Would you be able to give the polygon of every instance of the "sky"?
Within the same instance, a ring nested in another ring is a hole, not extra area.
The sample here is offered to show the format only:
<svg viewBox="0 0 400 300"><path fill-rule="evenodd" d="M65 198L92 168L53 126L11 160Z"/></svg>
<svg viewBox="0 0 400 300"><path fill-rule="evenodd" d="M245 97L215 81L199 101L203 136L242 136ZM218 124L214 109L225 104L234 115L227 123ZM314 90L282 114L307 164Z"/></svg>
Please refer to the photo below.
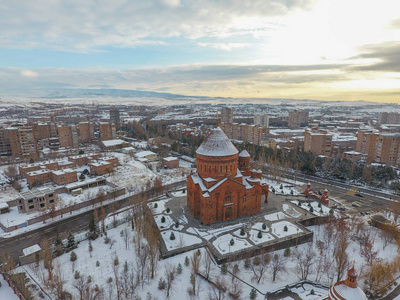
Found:
<svg viewBox="0 0 400 300"><path fill-rule="evenodd" d="M400 103L400 1L396 0L200 0L68 0L0 1L0 96L33 95L38 90L66 88L105 88L153 91L198 96L249 98L283 98L350 101L357 100Z"/></svg>

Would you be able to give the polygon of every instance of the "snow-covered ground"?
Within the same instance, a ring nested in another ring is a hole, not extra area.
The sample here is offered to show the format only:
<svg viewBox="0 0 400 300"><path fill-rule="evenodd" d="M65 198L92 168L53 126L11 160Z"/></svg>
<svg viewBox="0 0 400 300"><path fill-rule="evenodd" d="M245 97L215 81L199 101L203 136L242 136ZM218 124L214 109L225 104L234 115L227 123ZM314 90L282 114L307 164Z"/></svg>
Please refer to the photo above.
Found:
<svg viewBox="0 0 400 300"><path fill-rule="evenodd" d="M18 300L19 298L14 294L13 290L9 287L8 283L4 280L2 276L0 274L0 299L9 300Z"/></svg>

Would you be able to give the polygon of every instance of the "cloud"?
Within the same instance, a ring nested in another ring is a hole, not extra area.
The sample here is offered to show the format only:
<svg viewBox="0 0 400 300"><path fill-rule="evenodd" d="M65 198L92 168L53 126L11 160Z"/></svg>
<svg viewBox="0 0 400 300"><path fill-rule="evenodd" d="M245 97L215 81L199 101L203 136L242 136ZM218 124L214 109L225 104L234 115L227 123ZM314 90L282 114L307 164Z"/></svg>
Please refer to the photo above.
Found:
<svg viewBox="0 0 400 300"><path fill-rule="evenodd" d="M35 78L39 76L39 74L38 73L31 70L21 70L21 75L28 78Z"/></svg>
<svg viewBox="0 0 400 300"><path fill-rule="evenodd" d="M378 44L366 45L361 48L359 54L351 58L357 60L362 60L373 61L354 66L349 69L352 69L362 71L370 71L393 72L400 72L400 41L392 41Z"/></svg>
<svg viewBox="0 0 400 300"><path fill-rule="evenodd" d="M252 45L248 43L197 43L198 46L203 47L208 47L213 48L218 50L231 51L235 49L246 48L244 47L249 47Z"/></svg>
<svg viewBox="0 0 400 300"><path fill-rule="evenodd" d="M388 28L393 29L400 29L400 19L394 19L396 20L392 20L390 23L389 21Z"/></svg>
<svg viewBox="0 0 400 300"><path fill-rule="evenodd" d="M3 47L27 47L48 48L65 51L87 51L105 46L132 47L140 45L139 41L152 38L182 37L192 39L203 37L220 37L235 36L239 34L252 34L256 35L267 30L270 25L269 21L270 17L283 16L299 9L308 9L315 0L255 0L251 1L231 0L222 0L218 1L208 0L185 1L175 0L151 0L147 1L137 0L128 1L124 0L88 0L84 1L74 0L69 1L59 0L48 1L44 0L33 1L19 0L0 3L0 40Z"/></svg>

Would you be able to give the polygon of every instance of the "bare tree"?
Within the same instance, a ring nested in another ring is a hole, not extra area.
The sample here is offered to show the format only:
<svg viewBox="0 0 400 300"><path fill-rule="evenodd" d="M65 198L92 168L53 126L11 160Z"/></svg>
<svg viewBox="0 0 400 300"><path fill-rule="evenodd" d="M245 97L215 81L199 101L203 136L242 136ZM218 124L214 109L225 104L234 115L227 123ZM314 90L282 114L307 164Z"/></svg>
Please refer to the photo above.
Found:
<svg viewBox="0 0 400 300"><path fill-rule="evenodd" d="M334 258L336 265L336 269L337 275L336 282L340 281L348 267L349 263L349 260L348 255L346 251L348 247L349 244L347 234L348 233L342 232L338 239L336 248L335 249L334 254Z"/></svg>
<svg viewBox="0 0 400 300"><path fill-rule="evenodd" d="M271 262L272 281L275 282L276 277L278 274L279 273L286 270L285 263L285 258L279 254L277 254L277 253L273 255Z"/></svg>
<svg viewBox="0 0 400 300"><path fill-rule="evenodd" d="M193 255L190 260L191 260L192 272L196 275L198 274L201 260L201 252L198 250L193 253Z"/></svg>
<svg viewBox="0 0 400 300"><path fill-rule="evenodd" d="M16 165L8 165L6 169L3 171L3 175L8 178L11 182L17 181L19 177L19 173L17 169Z"/></svg>
<svg viewBox="0 0 400 300"><path fill-rule="evenodd" d="M207 280L208 280L211 272L212 260L212 259L209 253L207 251L206 254L202 260L204 268L204 275Z"/></svg>
<svg viewBox="0 0 400 300"><path fill-rule="evenodd" d="M125 227L122 232L123 232L123 237L125 244L126 249L129 249L129 245L130 237L131 236L129 230Z"/></svg>
<svg viewBox="0 0 400 300"><path fill-rule="evenodd" d="M52 253L48 239L44 238L42 242L42 253L41 257L43 258L44 266L48 271L48 280L51 281L53 276L53 258Z"/></svg>
<svg viewBox="0 0 400 300"><path fill-rule="evenodd" d="M315 253L313 249L313 245L311 242L304 251L300 251L299 249L295 249L293 253L293 260L294 258L296 264L295 267L297 274L298 277L302 280L306 280L310 273L311 273L311 269L314 263Z"/></svg>
<svg viewBox="0 0 400 300"><path fill-rule="evenodd" d="M214 284L213 285L209 294L209 299L212 300L221 300L225 299L226 294L227 290L227 285L224 279L219 276L216 279Z"/></svg>
<svg viewBox="0 0 400 300"><path fill-rule="evenodd" d="M264 253L263 255L257 256L254 257L250 265L250 268L253 273L253 278L258 284L262 280L270 262L271 258L271 254L269 253Z"/></svg>
<svg viewBox="0 0 400 300"><path fill-rule="evenodd" d="M171 290L172 290L173 283L175 278L175 267L170 266L172 265L167 264L165 268L166 284L166 294L167 298L169 298Z"/></svg>
<svg viewBox="0 0 400 300"><path fill-rule="evenodd" d="M102 299L104 291L96 285L94 287L90 276L86 277L85 275L81 275L76 281L74 285L73 285L76 290L78 291L79 295L79 300L98 300Z"/></svg>

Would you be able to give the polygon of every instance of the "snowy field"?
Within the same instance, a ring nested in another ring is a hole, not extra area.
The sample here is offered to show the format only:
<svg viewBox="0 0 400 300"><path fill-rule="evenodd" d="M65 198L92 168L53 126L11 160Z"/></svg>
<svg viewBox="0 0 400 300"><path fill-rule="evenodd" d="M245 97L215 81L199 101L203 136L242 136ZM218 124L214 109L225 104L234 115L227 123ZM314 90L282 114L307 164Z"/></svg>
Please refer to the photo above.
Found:
<svg viewBox="0 0 400 300"><path fill-rule="evenodd" d="M330 208L329 208L318 201L309 202L291 201L290 202L292 203L311 213L317 216L325 216L329 215L330 211ZM310 210L311 206L313 208L312 211L313 209L312 213Z"/></svg>
<svg viewBox="0 0 400 300"><path fill-rule="evenodd" d="M106 295L111 294L112 299L116 298L115 271L122 275L127 268L127 274L136 274L138 267L138 261L135 249L136 245L134 241L135 232L132 232L128 224L123 224L108 231L108 237L116 241L111 248L109 244L105 244L102 237L92 242L93 252L88 252L89 241L81 241L75 252L78 258L74 267L70 259L70 254L64 254L55 260L54 266L59 265L65 282L65 289L77 296L78 291L74 286L79 281L73 278L76 270L82 276L91 276L92 286L96 284L103 289ZM251 258L247 264L245 260L230 263L227 267L229 272L237 272L236 275L246 283L237 282L229 273L225 274L221 273L220 267L211 262L209 277L212 282L223 281L228 290L233 290L235 286L242 291L242 299L247 299L252 286L258 289L263 293L271 292L288 284L295 283L300 279L297 267L296 251L301 255L311 252L316 259L312 261L310 272L307 279L317 281L324 284L330 284L332 279L330 275L318 273L319 260L315 254L317 248L314 243L310 243L291 248L291 254L285 257L282 250L273 252L284 264L284 268L278 272L276 280L272 282L273 261L265 265L253 265ZM166 291L158 289L159 280L166 280L166 271L181 264L182 268L181 274L176 272L170 293L174 299L192 299L188 292L191 287L190 277L192 265L185 266L185 257L193 258L194 250L165 260L159 261L155 278L151 279L145 276L143 282L136 287L135 294L143 299L166 299ZM222 254L233 253L238 249L251 245L245 245L246 241L236 235L223 234L212 243ZM373 250L377 251L377 258L387 259L395 257L398 250L396 244L389 244L383 249L382 239L377 229L371 227L367 228L375 242ZM348 259L356 261L356 269L360 276L358 281L362 288L366 265L365 259L360 253L360 246L351 238L347 249ZM326 290L304 286L290 289L299 295L300 299L315 300L326 294ZM196 283L196 299L207 300L214 291L212 285L197 276ZM326 225L311 226L315 233L314 241L330 239L335 240L326 229ZM296 228L288 221L279 221L272 228L271 233L282 234L284 226L288 226L287 234L297 233ZM48 273L41 267L37 269L33 263L26 268L40 282L41 272ZM201 261L199 271L204 275L207 271L207 253L201 249ZM175 247L181 243L185 243L188 237L180 237L181 233L175 231L176 239L166 245ZM124 228L128 229L130 237L128 247L125 246L124 240L120 233ZM327 250L327 258L329 263L329 254L335 243L331 243ZM331 262L330 272L335 273L335 264ZM250 235L258 234L258 230L252 228ZM167 237L171 234L172 230L163 231ZM314 289L316 295L310 295L310 288ZM115 266L114 261L118 256L119 265ZM262 299L264 295L258 295L257 299ZM270 233L263 232L263 237ZM234 271L236 263L238 268ZM261 225L257 223L256 228Z"/></svg>

